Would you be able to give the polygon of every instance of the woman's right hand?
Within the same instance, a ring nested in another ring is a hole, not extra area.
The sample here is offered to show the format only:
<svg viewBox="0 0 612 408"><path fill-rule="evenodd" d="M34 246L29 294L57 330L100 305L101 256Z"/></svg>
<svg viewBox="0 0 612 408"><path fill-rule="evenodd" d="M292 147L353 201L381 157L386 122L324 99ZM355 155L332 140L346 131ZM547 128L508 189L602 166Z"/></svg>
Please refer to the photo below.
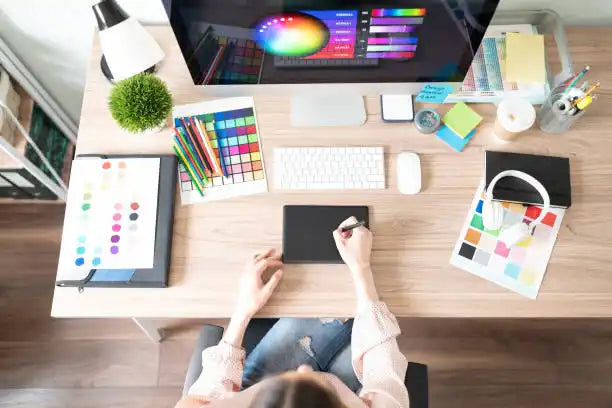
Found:
<svg viewBox="0 0 612 408"><path fill-rule="evenodd" d="M377 301L378 297L374 283L370 262L373 238L371 231L363 226L344 232L343 233L342 228L357 223L356 217L350 217L341 223L337 229L333 232L334 239L338 250L343 260L349 268L355 285L357 297L359 302L370 301Z"/></svg>

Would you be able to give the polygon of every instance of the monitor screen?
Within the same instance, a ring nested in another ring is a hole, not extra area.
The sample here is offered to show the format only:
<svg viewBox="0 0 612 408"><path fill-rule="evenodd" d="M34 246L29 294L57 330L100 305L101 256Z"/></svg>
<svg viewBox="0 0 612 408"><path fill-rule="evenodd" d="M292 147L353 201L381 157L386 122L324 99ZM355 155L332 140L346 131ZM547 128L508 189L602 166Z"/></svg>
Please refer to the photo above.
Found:
<svg viewBox="0 0 612 408"><path fill-rule="evenodd" d="M170 0L166 5L171 24L195 84L208 85L352 83L388 83L459 82L464 78L498 4L499 0L380 0L376 1L258 0Z"/></svg>

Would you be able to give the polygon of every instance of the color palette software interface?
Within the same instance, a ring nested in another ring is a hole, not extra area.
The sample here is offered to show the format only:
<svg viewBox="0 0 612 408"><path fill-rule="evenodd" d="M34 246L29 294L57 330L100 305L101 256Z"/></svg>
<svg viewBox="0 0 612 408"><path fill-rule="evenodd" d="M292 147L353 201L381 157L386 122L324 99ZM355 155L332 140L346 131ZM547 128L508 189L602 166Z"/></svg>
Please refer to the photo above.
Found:
<svg viewBox="0 0 612 408"><path fill-rule="evenodd" d="M407 59L414 57L417 49L419 27L423 24L426 14L426 8L382 8L369 10L302 10L302 13L310 15L321 20L329 28L329 40L326 46L318 52L304 58L309 59L344 59L348 58Z"/></svg>

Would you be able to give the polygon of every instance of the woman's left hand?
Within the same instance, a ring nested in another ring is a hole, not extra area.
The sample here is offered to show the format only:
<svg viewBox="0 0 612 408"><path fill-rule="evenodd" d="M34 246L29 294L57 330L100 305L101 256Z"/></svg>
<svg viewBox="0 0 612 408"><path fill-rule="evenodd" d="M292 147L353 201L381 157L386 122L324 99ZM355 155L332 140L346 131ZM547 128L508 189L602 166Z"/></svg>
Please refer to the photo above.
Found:
<svg viewBox="0 0 612 408"><path fill-rule="evenodd" d="M268 301L282 277L282 270L281 253L271 249L263 253L257 255L247 262L240 278L239 285L238 295L235 308L235 316L248 319L252 318ZM263 273L268 269L277 270L265 284L263 280Z"/></svg>

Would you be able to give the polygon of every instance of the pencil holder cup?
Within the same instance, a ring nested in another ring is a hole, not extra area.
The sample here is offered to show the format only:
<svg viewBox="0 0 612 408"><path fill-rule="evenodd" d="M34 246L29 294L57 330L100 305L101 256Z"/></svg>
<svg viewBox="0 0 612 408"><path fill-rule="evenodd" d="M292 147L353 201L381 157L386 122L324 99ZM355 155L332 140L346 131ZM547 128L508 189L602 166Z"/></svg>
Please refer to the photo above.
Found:
<svg viewBox="0 0 612 408"><path fill-rule="evenodd" d="M553 90L542 106L537 116L538 123L541 130L548 133L559 134L568 131L571 127L580 117L584 115L585 111L579 111L575 114L571 114L559 108L559 103L563 96L565 89L562 85Z"/></svg>

